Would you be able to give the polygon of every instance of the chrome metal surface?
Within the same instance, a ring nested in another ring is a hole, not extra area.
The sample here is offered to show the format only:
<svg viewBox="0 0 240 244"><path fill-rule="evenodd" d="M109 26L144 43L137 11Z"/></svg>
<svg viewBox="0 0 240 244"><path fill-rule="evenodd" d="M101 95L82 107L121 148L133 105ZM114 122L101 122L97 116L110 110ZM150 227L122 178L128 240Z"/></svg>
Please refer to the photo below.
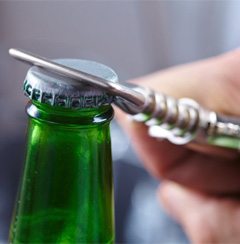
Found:
<svg viewBox="0 0 240 244"><path fill-rule="evenodd" d="M51 60L45 58L23 50L19 49L10 49L9 54L13 57L19 60L42 68L47 70L64 76L72 79L72 85L78 86L84 84L96 87L97 88L106 90L113 95L118 96L134 104L134 111L139 107L144 107L146 98L140 93L134 90L131 85L124 85L106 80L84 72L73 69L57 63Z"/></svg>
<svg viewBox="0 0 240 244"><path fill-rule="evenodd" d="M210 111L202 107L195 101L191 99L185 98L177 100L169 96L162 94L156 93L148 89L138 86L126 83L118 83L106 80L102 78L80 71L64 66L53 61L19 49L9 49L10 55L20 60L34 65L55 73L71 78L70 82L75 86L82 86L82 84L88 85L105 91L114 96L113 102L123 110L128 113L134 115L133 118L137 121L142 122L149 126L149 134L154 137L162 139L164 138L175 144L185 144L193 142L209 145L213 145L240 150L240 119L219 115L213 111Z"/></svg>

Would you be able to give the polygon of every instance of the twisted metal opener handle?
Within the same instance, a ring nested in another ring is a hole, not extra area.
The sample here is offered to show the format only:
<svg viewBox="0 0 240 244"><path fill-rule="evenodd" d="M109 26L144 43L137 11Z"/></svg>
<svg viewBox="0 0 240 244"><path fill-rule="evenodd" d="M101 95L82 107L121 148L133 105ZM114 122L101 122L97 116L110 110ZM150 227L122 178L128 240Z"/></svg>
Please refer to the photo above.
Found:
<svg viewBox="0 0 240 244"><path fill-rule="evenodd" d="M74 79L70 82L75 86L83 83L97 88L102 89L115 96L114 103L124 111L132 115L134 120L144 123L149 127L149 132L150 136L162 139L164 138L175 144L181 145L194 142L205 145L212 145L239 150L240 148L240 119L227 116L220 115L213 111L209 111L201 106L195 101L187 98L177 99L153 91L145 88L127 83L115 83L59 64L47 59L25 51L17 49L9 49L10 55L20 60L40 67L59 74Z"/></svg>

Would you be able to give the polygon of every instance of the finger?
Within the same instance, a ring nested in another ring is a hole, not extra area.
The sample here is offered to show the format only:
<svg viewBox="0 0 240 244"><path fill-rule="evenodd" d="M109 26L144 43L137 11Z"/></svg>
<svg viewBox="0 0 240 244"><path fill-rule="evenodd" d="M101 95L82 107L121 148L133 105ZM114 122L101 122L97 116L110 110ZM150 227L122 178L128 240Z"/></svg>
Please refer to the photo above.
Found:
<svg viewBox="0 0 240 244"><path fill-rule="evenodd" d="M175 98L188 97L194 99L207 108L210 109L227 114L240 115L240 98L239 94L240 90L240 71L239 67L240 63L240 50L237 50L218 57L172 68L131 81L150 88L151 88L157 92L162 92ZM120 124L126 130L135 138L134 143L140 143L140 145L136 145L137 148L142 148L141 142L142 144L141 135L133 135L139 133L139 126L125 119L124 114L116 111L117 118L119 119ZM198 151L215 155L220 155L227 158L233 158L238 155L229 150L219 150L219 148L202 146L189 144L189 147ZM142 126L141 129L145 131L144 135L147 135L146 130ZM153 147L152 143L149 147ZM149 143L156 141L152 140Z"/></svg>
<svg viewBox="0 0 240 244"><path fill-rule="evenodd" d="M240 115L240 108L238 105L240 101L239 91L240 89L240 71L239 67L240 63L240 48L223 55L189 64L181 65L148 75L131 81L139 84L143 86L149 87L158 92L161 92L176 98L188 97L195 100L205 107L225 114Z"/></svg>
<svg viewBox="0 0 240 244"><path fill-rule="evenodd" d="M162 185L159 191L159 196L162 204L169 214L174 218L182 225L188 236L193 243L236 243L240 241L240 221L239 217L240 211L240 201L230 199L209 197L206 195L201 195L177 184L171 182L167 182Z"/></svg>
<svg viewBox="0 0 240 244"><path fill-rule="evenodd" d="M188 154L188 150L180 146L176 146L172 144L167 141L159 141L156 139L149 136L147 127L143 124L135 122L128 116L119 109L115 108L116 117L120 125L122 126L126 133L130 138L133 143L134 148L144 164L152 175L158 178L162 177L164 175L165 169L170 168L172 164L178 160L178 159L183 158Z"/></svg>
<svg viewBox="0 0 240 244"><path fill-rule="evenodd" d="M146 126L142 124L133 121L126 116L121 111L117 111L118 122L121 123L134 145L135 150L150 173L157 178L166 178L195 189L211 193L235 193L240 191L240 185L239 176L240 168L239 157L231 157L223 157L223 155L200 154L186 147L173 145L167 141L159 141L149 136Z"/></svg>

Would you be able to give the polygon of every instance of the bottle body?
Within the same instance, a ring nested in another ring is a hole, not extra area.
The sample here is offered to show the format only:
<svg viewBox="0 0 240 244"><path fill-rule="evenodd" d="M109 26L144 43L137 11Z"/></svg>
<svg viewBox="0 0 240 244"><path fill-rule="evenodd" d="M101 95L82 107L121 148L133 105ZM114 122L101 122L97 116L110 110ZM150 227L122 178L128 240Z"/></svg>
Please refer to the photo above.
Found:
<svg viewBox="0 0 240 244"><path fill-rule="evenodd" d="M49 106L35 103L28 105L27 111L29 115L28 144L25 166L15 214L11 227L10 242L15 243L30 243L34 242L45 243L112 243L114 239L113 187L112 174L111 143L110 139L109 124L114 112L110 105L99 108L78 110L54 109Z"/></svg>

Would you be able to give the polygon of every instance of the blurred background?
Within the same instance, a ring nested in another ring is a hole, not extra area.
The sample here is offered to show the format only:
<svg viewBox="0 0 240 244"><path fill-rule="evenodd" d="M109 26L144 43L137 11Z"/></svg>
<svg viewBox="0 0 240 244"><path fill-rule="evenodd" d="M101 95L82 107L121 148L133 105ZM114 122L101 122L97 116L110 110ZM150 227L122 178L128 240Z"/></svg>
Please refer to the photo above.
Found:
<svg viewBox="0 0 240 244"><path fill-rule="evenodd" d="M112 67L118 74L121 81L133 78L175 65L209 57L235 48L240 45L240 1L120 1L0 1L0 148L0 243L7 242L9 226L24 158L26 126L27 117L24 110L27 99L23 96L22 85L28 66L9 58L8 51L10 47L22 48L50 58L78 58L94 60ZM180 227L164 213L155 196L155 191L159 184L141 167L141 161L133 152L127 135L123 134L115 121L112 122L112 141L114 164L117 243L189 243Z"/></svg>

